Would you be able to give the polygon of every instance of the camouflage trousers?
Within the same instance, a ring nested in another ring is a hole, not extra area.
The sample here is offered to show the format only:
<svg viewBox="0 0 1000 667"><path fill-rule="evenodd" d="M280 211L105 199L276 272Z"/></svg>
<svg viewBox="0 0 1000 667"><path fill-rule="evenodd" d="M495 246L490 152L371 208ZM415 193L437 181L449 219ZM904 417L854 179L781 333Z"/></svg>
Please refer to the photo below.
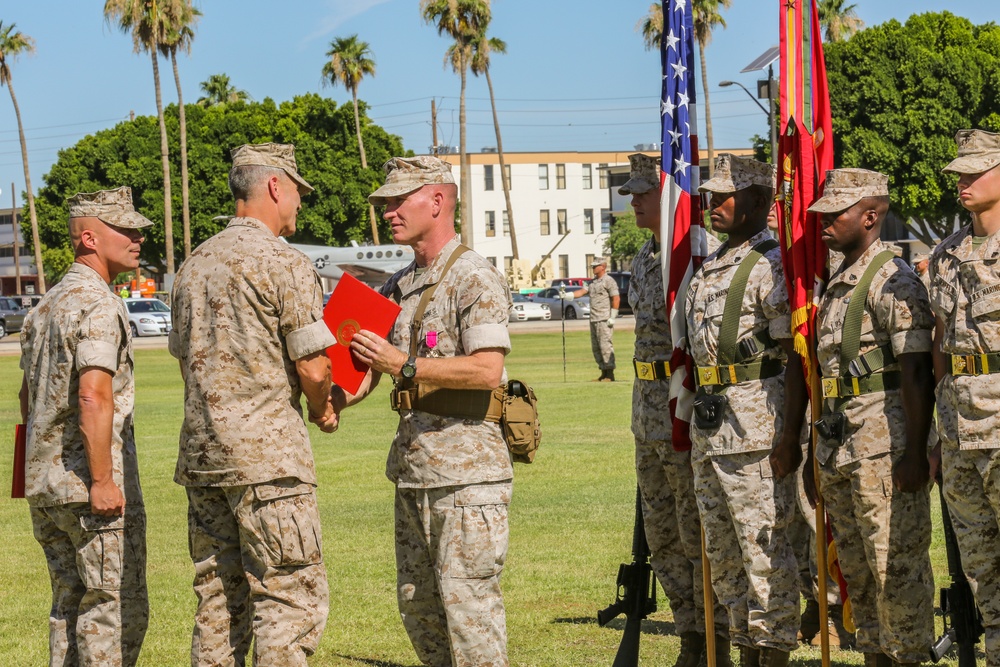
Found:
<svg viewBox="0 0 1000 667"><path fill-rule="evenodd" d="M676 633L694 632L705 633L704 594L701 548L701 526L695 494L690 452L676 452L669 441L652 441L636 439L636 472L642 499L642 512L645 531L651 554L651 565L669 600ZM724 607L715 603L715 634L726 636L728 621Z"/></svg>
<svg viewBox="0 0 1000 667"><path fill-rule="evenodd" d="M606 321L590 322L592 350L596 363L601 370L614 370L616 367L613 343L613 327L608 326Z"/></svg>
<svg viewBox="0 0 1000 667"><path fill-rule="evenodd" d="M819 592L818 567L816 553L816 518L815 509L810 506L805 490L802 476L798 470L795 475L797 488L796 509L786 533L791 544L798 566L799 589L803 599L819 601ZM842 605L838 584L827 574L826 590L828 605ZM804 448L809 446L807 441Z"/></svg>
<svg viewBox="0 0 1000 667"><path fill-rule="evenodd" d="M34 536L41 546L46 557L52 589L52 601L49 624L50 666L128 667L136 664L148 625L149 611L146 583L145 513L142 504L128 504L125 517L106 517L91 514L89 503L73 503L63 505L30 508Z"/></svg>
<svg viewBox="0 0 1000 667"><path fill-rule="evenodd" d="M398 605L404 626L419 660L432 667L504 667L508 666L505 609L499 583L508 548L508 508L512 493L512 483L507 481L456 487L424 488L397 488L395 500L395 527Z"/></svg>
<svg viewBox="0 0 1000 667"><path fill-rule="evenodd" d="M696 440L692 459L696 494L703 527L706 535L706 550L712 570L712 584L718 599L728 609L731 642L738 645L776 648L788 652L796 649L799 621L799 604L796 561L786 534L788 524L795 509L795 480L790 476L778 481L772 477L767 451L708 456L701 454Z"/></svg>
<svg viewBox="0 0 1000 667"><path fill-rule="evenodd" d="M934 640L934 584L929 552L931 538L930 487L916 493L905 493L893 489L892 468L898 457L886 453L836 467L833 457L820 467L820 482L842 573L845 579L856 628L857 650L866 653L883 652L898 662L921 662L927 659L928 648Z"/></svg>
<svg viewBox="0 0 1000 667"><path fill-rule="evenodd" d="M956 441L941 437L944 492L960 549L964 571L968 579L983 618L987 665L991 667L1000 667L1000 551L997 547L1000 533L1000 449L960 450Z"/></svg>
<svg viewBox="0 0 1000 667"><path fill-rule="evenodd" d="M306 666L306 657L316 650L328 616L329 596L326 572L322 557L321 534L315 487L291 477L255 485L227 487L187 487L190 554L195 568L194 590L198 599L190 660L193 667L212 665L243 666L253 638L253 665Z"/></svg>

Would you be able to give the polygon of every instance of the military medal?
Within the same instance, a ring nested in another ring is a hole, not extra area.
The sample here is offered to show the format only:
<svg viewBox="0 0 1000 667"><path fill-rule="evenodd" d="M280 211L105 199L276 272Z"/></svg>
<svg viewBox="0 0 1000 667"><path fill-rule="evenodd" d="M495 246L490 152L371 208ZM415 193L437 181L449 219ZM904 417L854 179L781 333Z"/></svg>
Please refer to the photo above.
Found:
<svg viewBox="0 0 1000 667"><path fill-rule="evenodd" d="M428 331L425 336L425 343L428 348L431 349L435 348L437 344L437 337L438 335L436 331Z"/></svg>

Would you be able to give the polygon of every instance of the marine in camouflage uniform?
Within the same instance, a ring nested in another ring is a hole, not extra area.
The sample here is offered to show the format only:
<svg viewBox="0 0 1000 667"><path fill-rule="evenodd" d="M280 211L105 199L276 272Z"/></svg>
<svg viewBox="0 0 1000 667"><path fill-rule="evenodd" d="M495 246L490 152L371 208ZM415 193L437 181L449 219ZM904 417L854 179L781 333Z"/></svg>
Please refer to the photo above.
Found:
<svg viewBox="0 0 1000 667"><path fill-rule="evenodd" d="M153 224L134 210L129 188L77 195L69 200L70 232L77 258L65 276L26 317L21 335L23 379L20 408L27 427L25 495L29 505L34 535L46 555L52 590L49 630L50 665L135 666L148 624L149 611L146 585L145 514L139 479L133 425L134 394L133 359L127 313L123 302L108 286L118 273L136 269L143 228ZM94 436L107 432L107 442Z"/></svg>
<svg viewBox="0 0 1000 667"><path fill-rule="evenodd" d="M959 174L958 191L962 205L973 214L973 222L942 241L933 251L930 267L931 281L930 299L937 321L934 346L939 381L936 390L944 492L960 548L964 569L983 617L987 663L992 667L1000 666L1000 552L996 547L1000 529L1000 383L994 375L1000 367L994 355L1000 351L1000 268L1000 238L997 221L1000 213L1000 135L980 130L962 130L957 133L958 157L944 169Z"/></svg>
<svg viewBox="0 0 1000 667"><path fill-rule="evenodd" d="M230 179L238 213L223 230L197 248L179 269L172 295L174 326L169 339L169 351L178 359L185 382L184 417L174 480L187 491L190 554L195 567L194 589L198 599L192 643L191 665L242 664L254 639L254 664L303 665L318 645L328 615L328 584L323 560L314 461L299 402L305 392L311 420L327 432L336 428L330 397L329 363L324 350L335 341L322 319L322 292L319 278L307 257L277 238L293 233L300 194L312 190L297 172L291 145L266 144L235 148Z"/></svg>
<svg viewBox="0 0 1000 667"><path fill-rule="evenodd" d="M629 156L631 167L630 179L619 188L619 194L631 196L638 227L652 230L653 236L633 258L629 297L635 317L636 357L633 363L636 374L632 398L632 431L635 437L637 479L641 494L644 527L651 554L651 565L669 600L676 632L681 637L681 651L675 667L696 667L704 650L706 638L701 548L701 527L695 495L690 451L676 451L672 444L672 423L669 405L669 360L673 349L664 291L659 243L660 204L659 199L659 160L640 153ZM715 607L717 665L729 664L728 623L721 605Z"/></svg>
<svg viewBox="0 0 1000 667"><path fill-rule="evenodd" d="M721 320L727 296L740 263L755 246L769 239L765 221L773 196L774 167L756 161L724 154L717 160L715 176L700 187L712 193L711 208L713 228L730 235L721 248L707 258L692 279L685 304L689 351L694 361L699 385L699 397L723 395L726 403L717 409L718 426L695 419L691 429L695 487L716 594L728 611L731 640L741 648L741 664L747 667L784 665L796 644L799 605L796 561L785 532L795 508L795 480L790 475L778 480L768 459L784 430L785 348L791 349L791 318L779 251L776 246L762 255L749 274L739 316L737 340L749 340L755 336L762 342L746 363L761 362L768 370L732 384L728 368L721 369L718 380L730 379L723 384L712 384L710 371L718 365ZM800 455L799 427L794 428L790 443Z"/></svg>
<svg viewBox="0 0 1000 667"><path fill-rule="evenodd" d="M590 325L592 352L602 374L596 381L614 381L614 371L616 367L613 343L614 324L617 317L620 298L618 285L612 277L607 274L607 261L601 257L595 257L591 265L596 277L586 287L575 291L573 295L577 297L590 294Z"/></svg>
<svg viewBox="0 0 1000 667"><path fill-rule="evenodd" d="M933 319L926 292L917 275L879 239L880 226L889 208L888 177L862 169L840 169L827 172L824 193L808 210L822 214L823 234L827 245L846 254L838 272L831 277L819 304L817 351L824 387L824 420L843 415L842 437L819 437L816 453L822 491L857 630L857 649L865 653L869 665L918 663L927 658L928 647L933 641L934 585L929 553L931 534L928 434L933 406L931 347ZM859 361L846 368L842 356L849 302L865 298L860 334ZM866 293L855 293L868 269L878 257L891 256L875 273ZM811 478L813 466L809 459L805 467L807 479ZM859 389L846 386L853 378L859 382ZM869 389L860 383L877 382Z"/></svg>
<svg viewBox="0 0 1000 667"><path fill-rule="evenodd" d="M386 475L395 485L395 532L398 604L404 627L421 663L438 667L503 667L508 665L505 611L500 582L508 547L508 508L512 493L512 462L499 426L470 411L463 414L458 406L484 397L507 380L502 358L511 350L507 323L511 298L502 275L480 255L461 247L454 233L454 210L457 194L449 164L433 157L393 158L385 164L386 183L368 198L373 205L384 206L396 242L414 247L416 261L392 277L381 290L403 308L387 340L367 330L356 334L350 347L373 371L357 395L343 399L357 402L386 372L395 378L394 400L400 401L398 429L387 458ZM415 346L411 346L411 325L422 296L435 284L435 291L424 311ZM423 390L443 391L437 401L423 398ZM408 410L400 395L413 396ZM445 268L458 249L454 264Z"/></svg>

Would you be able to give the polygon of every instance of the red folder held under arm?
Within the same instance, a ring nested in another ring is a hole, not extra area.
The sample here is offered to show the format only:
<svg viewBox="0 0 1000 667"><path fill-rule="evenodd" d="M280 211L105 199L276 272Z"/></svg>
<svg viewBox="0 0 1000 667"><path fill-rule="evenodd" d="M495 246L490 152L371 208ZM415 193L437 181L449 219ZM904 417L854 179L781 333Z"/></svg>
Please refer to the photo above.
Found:
<svg viewBox="0 0 1000 667"><path fill-rule="evenodd" d="M387 336L401 309L398 304L384 297L355 278L345 273L341 278L324 310L324 321L338 343L327 349L327 354L331 361L333 382L352 394L357 392L369 368L352 353L349 346L354 334L363 329L370 331L383 337Z"/></svg>
<svg viewBox="0 0 1000 667"><path fill-rule="evenodd" d="M11 498L25 498L25 472L26 450L26 426L23 424L17 424L15 428L14 458L13 462L12 481Z"/></svg>

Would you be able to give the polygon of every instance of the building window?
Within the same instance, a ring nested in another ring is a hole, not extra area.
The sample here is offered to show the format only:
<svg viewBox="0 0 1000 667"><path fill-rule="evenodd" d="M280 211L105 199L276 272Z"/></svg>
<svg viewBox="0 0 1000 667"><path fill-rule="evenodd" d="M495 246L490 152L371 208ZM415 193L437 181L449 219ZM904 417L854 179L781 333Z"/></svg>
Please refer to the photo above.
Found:
<svg viewBox="0 0 1000 667"><path fill-rule="evenodd" d="M600 163L599 166L599 185L600 189L605 189L609 188L608 181L607 163Z"/></svg>
<svg viewBox="0 0 1000 667"><path fill-rule="evenodd" d="M505 237L510 236L510 225L509 214L507 210L502 211L502 225L503 227L502 232Z"/></svg>
<svg viewBox="0 0 1000 667"><path fill-rule="evenodd" d="M595 256L592 254L585 254L585 264L587 273L587 277L593 277L593 268L590 266L593 262Z"/></svg>
<svg viewBox="0 0 1000 667"><path fill-rule="evenodd" d="M582 164L583 172L583 189L592 189L592 164Z"/></svg>
<svg viewBox="0 0 1000 667"><path fill-rule="evenodd" d="M495 237L495 211L485 211L486 221L486 237Z"/></svg>
<svg viewBox="0 0 1000 667"><path fill-rule="evenodd" d="M484 165L484 191L494 191L494 178L493 165Z"/></svg>
<svg viewBox="0 0 1000 667"><path fill-rule="evenodd" d="M565 164L556 164L556 188L561 190L566 188L566 181Z"/></svg>
<svg viewBox="0 0 1000 667"><path fill-rule="evenodd" d="M540 210L540 235L550 235L550 216L549 218L550 210Z"/></svg>
<svg viewBox="0 0 1000 667"><path fill-rule="evenodd" d="M557 209L557 226L559 235L565 235L567 232L567 213L565 209Z"/></svg>
<svg viewBox="0 0 1000 667"><path fill-rule="evenodd" d="M504 170L509 189L513 190L513 183L511 175L511 166L508 164L504 166Z"/></svg>
<svg viewBox="0 0 1000 667"><path fill-rule="evenodd" d="M611 223L611 218L610 209L601 209L601 233L604 234L610 233Z"/></svg>
<svg viewBox="0 0 1000 667"><path fill-rule="evenodd" d="M496 267L497 263L496 258L495 256L488 256L487 259L493 267Z"/></svg>
<svg viewBox="0 0 1000 667"><path fill-rule="evenodd" d="M504 271L505 275L510 275L512 272L512 264L513 256L505 256L503 262L504 260Z"/></svg>
<svg viewBox="0 0 1000 667"><path fill-rule="evenodd" d="M584 209L583 215L584 225L584 234L594 234L594 213L593 209Z"/></svg>
<svg viewBox="0 0 1000 667"><path fill-rule="evenodd" d="M569 255L559 255L558 259L559 273L559 277L565 278L569 276Z"/></svg>
<svg viewBox="0 0 1000 667"><path fill-rule="evenodd" d="M549 188L548 175L548 164L540 164L538 169L539 179L539 190L546 190Z"/></svg>

